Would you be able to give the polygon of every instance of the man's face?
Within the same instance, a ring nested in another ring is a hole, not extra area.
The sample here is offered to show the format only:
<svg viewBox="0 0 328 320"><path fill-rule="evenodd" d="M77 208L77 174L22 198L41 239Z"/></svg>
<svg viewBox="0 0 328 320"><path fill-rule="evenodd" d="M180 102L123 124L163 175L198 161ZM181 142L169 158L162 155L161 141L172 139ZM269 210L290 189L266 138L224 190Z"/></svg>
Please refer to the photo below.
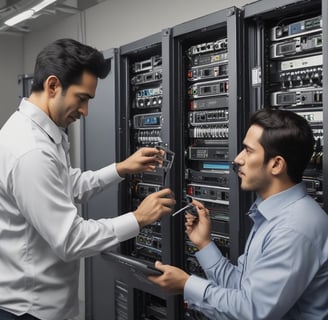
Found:
<svg viewBox="0 0 328 320"><path fill-rule="evenodd" d="M63 93L62 89L59 90L49 107L49 115L52 120L60 127L67 128L67 126L78 119L82 116L88 116L88 107L89 99L94 98L97 84L97 77L87 72L84 72L81 78L81 83L69 86L64 94Z"/></svg>
<svg viewBox="0 0 328 320"><path fill-rule="evenodd" d="M241 179L241 189L248 191L254 191L258 193L262 198L266 197L272 181L272 178L269 171L269 165L264 163L264 150L262 146L259 141L261 137L263 132L263 128L256 125L252 125L247 132L243 142L244 147L242 151L238 154L234 161L239 167L238 174Z"/></svg>

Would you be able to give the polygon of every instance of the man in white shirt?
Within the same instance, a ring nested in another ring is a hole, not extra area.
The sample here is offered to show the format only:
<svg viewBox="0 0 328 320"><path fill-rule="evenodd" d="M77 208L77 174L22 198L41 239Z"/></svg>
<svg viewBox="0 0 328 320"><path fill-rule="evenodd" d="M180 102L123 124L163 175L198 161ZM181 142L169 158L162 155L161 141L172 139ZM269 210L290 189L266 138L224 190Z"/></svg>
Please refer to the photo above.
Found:
<svg viewBox="0 0 328 320"><path fill-rule="evenodd" d="M119 243L137 235L140 228L159 219L164 215L170 214L175 203L171 189L165 189L147 196L135 211L121 215L111 219L85 220L79 216L74 203L88 200L92 195L102 190L112 183L118 183L128 174L153 170L160 161L163 151L153 148L142 148L125 160L108 166L96 171L83 172L79 169L71 168L68 153L69 145L65 131L69 124L88 114L88 103L95 95L98 78L106 78L110 68L100 51L70 39L61 39L52 43L42 50L36 60L31 97L22 99L20 106L4 125L0 132L0 294L0 320L17 319L64 320L77 314L78 307L77 298L79 263L79 258L91 256L110 249Z"/></svg>

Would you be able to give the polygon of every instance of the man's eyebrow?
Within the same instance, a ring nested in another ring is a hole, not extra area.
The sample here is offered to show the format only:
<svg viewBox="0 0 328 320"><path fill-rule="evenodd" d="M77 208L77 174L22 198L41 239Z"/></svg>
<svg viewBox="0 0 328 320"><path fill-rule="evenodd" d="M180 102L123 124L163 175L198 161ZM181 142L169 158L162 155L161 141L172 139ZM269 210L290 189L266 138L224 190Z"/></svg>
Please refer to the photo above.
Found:
<svg viewBox="0 0 328 320"><path fill-rule="evenodd" d="M256 150L244 142L242 144L243 147L253 151Z"/></svg>
<svg viewBox="0 0 328 320"><path fill-rule="evenodd" d="M82 96L89 97L87 98L92 99L95 97L93 96L92 96L86 93L77 93L77 95Z"/></svg>

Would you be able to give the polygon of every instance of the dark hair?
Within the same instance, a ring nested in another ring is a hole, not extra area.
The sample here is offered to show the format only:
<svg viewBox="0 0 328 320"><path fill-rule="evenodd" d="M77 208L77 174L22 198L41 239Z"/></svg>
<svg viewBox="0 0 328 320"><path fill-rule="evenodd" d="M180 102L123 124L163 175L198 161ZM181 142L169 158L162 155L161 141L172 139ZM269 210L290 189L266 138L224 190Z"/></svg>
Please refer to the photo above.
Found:
<svg viewBox="0 0 328 320"><path fill-rule="evenodd" d="M278 155L282 156L285 160L287 164L287 173L293 182L298 183L302 180L302 175L312 156L315 141L314 139L312 130L307 120L303 117L291 111L269 108L265 108L258 111L251 116L250 125L257 125L263 128L264 130L260 139L260 143L264 149L264 163L266 163L272 158Z"/></svg>
<svg viewBox="0 0 328 320"><path fill-rule="evenodd" d="M45 47L38 55L36 60L31 91L34 92L42 91L44 81L51 75L55 75L60 81L64 92L71 84L79 84L84 71L88 71L97 77L102 79L106 77L110 70L110 61L106 61L102 53L98 50L72 39L59 39Z"/></svg>

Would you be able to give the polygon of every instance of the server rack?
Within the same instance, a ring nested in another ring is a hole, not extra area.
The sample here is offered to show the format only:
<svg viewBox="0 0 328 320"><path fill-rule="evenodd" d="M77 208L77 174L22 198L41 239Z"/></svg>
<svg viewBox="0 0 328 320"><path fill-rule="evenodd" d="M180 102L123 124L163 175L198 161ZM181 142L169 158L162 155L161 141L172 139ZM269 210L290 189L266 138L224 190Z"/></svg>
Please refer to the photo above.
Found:
<svg viewBox="0 0 328 320"><path fill-rule="evenodd" d="M327 23L327 6L326 1L315 0L311 1L292 1L280 0L271 5L264 1L255 2L244 7L245 17L244 23L246 40L248 50L245 55L248 62L245 66L249 75L247 85L245 101L254 111L267 106L291 110L303 116L310 122L316 141L316 147L310 164L306 170L303 179L306 184L309 194L313 196L327 212L328 201L324 195L327 188L327 181L326 177L327 167L323 159L327 152L326 139L327 111L327 79L323 70L327 70L327 33L324 27Z"/></svg>
<svg viewBox="0 0 328 320"><path fill-rule="evenodd" d="M174 100L178 102L177 106L183 125L181 131L173 136L180 136L177 152L180 156L180 174L176 183L182 191L182 202L190 196L203 201L210 209L215 237L221 248L232 260L236 260L241 251L247 232L244 228L243 212L246 205L244 195L239 192L239 184L237 175L231 170L231 163L240 149L244 123L249 111L242 104L242 77L243 73L240 53L242 42L242 27L240 23L242 14L238 8L232 7L188 22L174 27L172 34L174 46L173 50L174 70L178 70L173 81L175 85Z"/></svg>
<svg viewBox="0 0 328 320"><path fill-rule="evenodd" d="M173 123L171 121L169 72L170 68L170 45L171 33L170 29L165 29L160 32L121 47L120 52L120 61L121 107L118 121L119 125L117 135L118 139L117 143L119 147L118 156L121 161L141 147L148 146L156 146L167 150L171 148L170 134ZM125 307L125 319L178 319L182 309L181 298L167 295L141 276L131 274L129 269L120 271L130 273L130 282L122 281L126 291ZM179 253L178 247L174 242L174 228L169 217L165 217L160 220L141 229L139 234L136 238L121 244L121 252L136 258L154 262L158 260L171 264L176 264L176 258ZM163 166L150 173L144 173L127 177L120 187L119 194L120 212L133 211L147 195L164 187L169 186L173 189L169 167ZM166 160L170 161L174 157L173 153L168 152L171 158Z"/></svg>
<svg viewBox="0 0 328 320"><path fill-rule="evenodd" d="M175 103L176 117L182 125L175 127L174 135L176 143L174 147L176 151L179 170L175 175L175 184L180 191L177 199L182 205L194 198L203 202L210 211L212 226L212 238L223 253L235 262L243 249L244 242L249 230L249 225L244 219L250 200L247 194L240 192L238 178L232 169L232 161L241 148L241 140L244 133L244 125L249 113L247 106L243 105L243 94L242 81L243 73L242 56L238 54L242 48L242 11L235 7L231 7L173 27L172 32L173 46L172 81L174 85L173 96ZM184 243L181 265L187 272L203 276L203 272L194 255L197 250L181 231L179 241ZM195 311L185 310L184 319L205 319L203 315ZM181 216L182 223L185 218Z"/></svg>

